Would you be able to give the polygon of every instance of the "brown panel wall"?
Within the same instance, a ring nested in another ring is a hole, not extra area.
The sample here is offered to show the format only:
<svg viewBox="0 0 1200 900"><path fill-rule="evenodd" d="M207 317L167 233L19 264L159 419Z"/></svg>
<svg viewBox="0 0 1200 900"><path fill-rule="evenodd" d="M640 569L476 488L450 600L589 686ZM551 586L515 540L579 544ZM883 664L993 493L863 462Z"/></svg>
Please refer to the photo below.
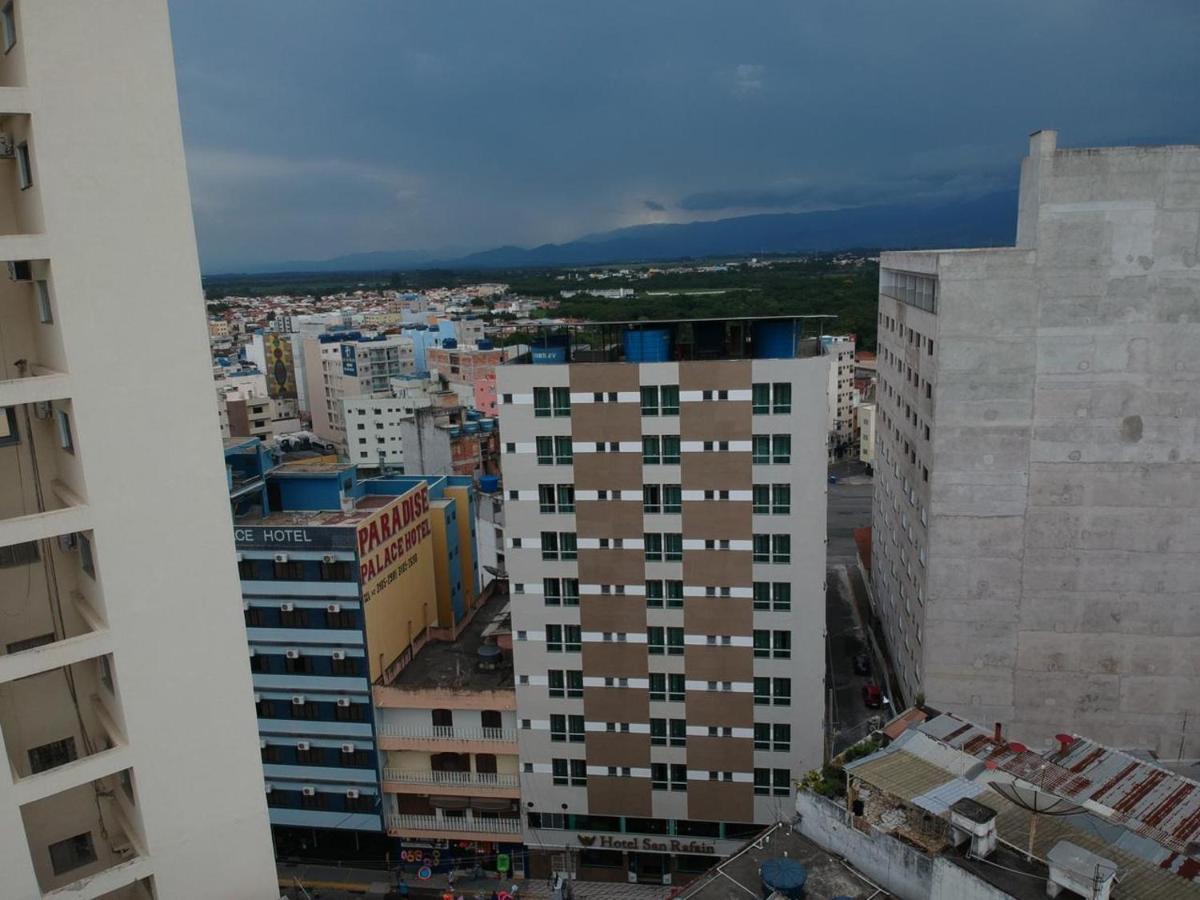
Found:
<svg viewBox="0 0 1200 900"><path fill-rule="evenodd" d="M680 432L682 440L750 440L753 430L752 405L750 401L687 401L681 403L680 418Z"/></svg>
<svg viewBox="0 0 1200 900"><path fill-rule="evenodd" d="M610 765L634 767L649 767L651 759L651 748L649 735L617 732L587 732L585 745L587 762L592 765Z"/></svg>
<svg viewBox="0 0 1200 900"><path fill-rule="evenodd" d="M641 501L576 501L576 522L577 532L580 537L641 538L644 532L643 519L643 507ZM742 504L749 510L751 504Z"/></svg>
<svg viewBox="0 0 1200 900"><path fill-rule="evenodd" d="M708 681L738 681L747 682L753 680L753 653L751 648L727 646L704 646L690 645L685 647L685 670L689 679Z"/></svg>
<svg viewBox="0 0 1200 900"><path fill-rule="evenodd" d="M596 815L619 815L650 816L652 812L652 794L649 780L644 778L615 777L605 776L589 776L587 788L588 813Z"/></svg>
<svg viewBox="0 0 1200 900"><path fill-rule="evenodd" d="M582 647L582 659L583 671L590 676L607 677L646 678L648 674L648 658L644 644L585 642ZM644 634L644 623L641 629Z"/></svg>
<svg viewBox="0 0 1200 900"><path fill-rule="evenodd" d="M571 392L626 392L639 390L639 373L637 364L629 363L572 363L569 368L569 384Z"/></svg>
<svg viewBox="0 0 1200 900"><path fill-rule="evenodd" d="M679 365L681 390L750 389L752 382L752 365L750 360L722 360L718 361L681 361Z"/></svg>
<svg viewBox="0 0 1200 900"><path fill-rule="evenodd" d="M637 722L646 722L649 718L649 692L643 689L596 687L584 687L584 710L585 718L592 721Z"/></svg>
<svg viewBox="0 0 1200 900"><path fill-rule="evenodd" d="M696 736L690 736L687 740L687 764L690 769L721 771L751 772L754 764L753 741L747 738Z"/></svg>
<svg viewBox="0 0 1200 900"><path fill-rule="evenodd" d="M607 584L640 585L645 583L645 564L644 551L640 549L610 549L582 549L578 551L578 564L579 580L581 584Z"/></svg>
<svg viewBox="0 0 1200 900"><path fill-rule="evenodd" d="M687 691L686 696L686 717L689 724L707 726L752 727L754 722L753 694L746 693L695 691Z"/></svg>
<svg viewBox="0 0 1200 900"><path fill-rule="evenodd" d="M687 597L684 602L684 625L686 633L695 634L714 634L751 635L753 630L753 600L748 598L731 598Z"/></svg>
<svg viewBox="0 0 1200 900"><path fill-rule="evenodd" d="M752 455L748 452L715 452L682 452L681 457L681 479L683 489L706 490L745 490L752 482ZM578 460L575 467L578 473Z"/></svg>
<svg viewBox="0 0 1200 900"><path fill-rule="evenodd" d="M713 550L685 550L683 554L683 576L687 584L697 586L750 586L753 580L753 555L751 551ZM740 539L750 539L750 533L740 535ZM579 551L582 560L583 551Z"/></svg>
<svg viewBox="0 0 1200 900"><path fill-rule="evenodd" d="M736 539L749 540L753 532L752 503L747 501L685 501L682 505L682 519L683 535L688 538L713 539ZM748 490L750 485L742 485L741 490ZM584 533L580 527L580 534Z"/></svg>
<svg viewBox="0 0 1200 900"><path fill-rule="evenodd" d="M588 452L574 454L573 466L576 490L641 490L643 465L641 453L603 453ZM749 461L749 454L738 454L746 456ZM749 481L749 472L745 482Z"/></svg>
<svg viewBox="0 0 1200 900"><path fill-rule="evenodd" d="M753 791L753 784L744 783L697 781L689 781L687 795L688 818L712 821L717 820L741 822L752 822L754 814Z"/></svg>
<svg viewBox="0 0 1200 900"><path fill-rule="evenodd" d="M588 595L581 598L580 613L581 628L585 631L602 631L644 634L646 626L646 610L644 598L640 596L600 595ZM645 644L624 645L638 649L645 655Z"/></svg>
<svg viewBox="0 0 1200 900"><path fill-rule="evenodd" d="M593 403L572 405L572 436L575 441L641 441L641 422L640 405L631 403ZM749 405L747 404L747 420Z"/></svg>

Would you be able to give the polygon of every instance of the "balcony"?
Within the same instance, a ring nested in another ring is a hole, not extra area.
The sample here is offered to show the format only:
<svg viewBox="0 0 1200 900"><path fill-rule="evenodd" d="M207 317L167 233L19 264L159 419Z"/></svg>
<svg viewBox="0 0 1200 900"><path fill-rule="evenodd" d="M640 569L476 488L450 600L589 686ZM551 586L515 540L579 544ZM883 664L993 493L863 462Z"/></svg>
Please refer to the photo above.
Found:
<svg viewBox="0 0 1200 900"><path fill-rule="evenodd" d="M378 729L380 748L387 750L403 750L440 751L492 753L516 753L517 734L514 728L461 728L450 726L401 726L381 724Z"/></svg>
<svg viewBox="0 0 1200 900"><path fill-rule="evenodd" d="M392 793L416 793L427 794L432 792L458 796L484 796L519 797L519 776L515 774L466 772L426 771L412 771L392 769L383 769L383 790Z"/></svg>
<svg viewBox="0 0 1200 900"><path fill-rule="evenodd" d="M385 821L389 836L398 837L423 837L434 836L449 840L485 840L508 841L521 834L521 820L515 817L499 818L445 817L414 814L386 815Z"/></svg>

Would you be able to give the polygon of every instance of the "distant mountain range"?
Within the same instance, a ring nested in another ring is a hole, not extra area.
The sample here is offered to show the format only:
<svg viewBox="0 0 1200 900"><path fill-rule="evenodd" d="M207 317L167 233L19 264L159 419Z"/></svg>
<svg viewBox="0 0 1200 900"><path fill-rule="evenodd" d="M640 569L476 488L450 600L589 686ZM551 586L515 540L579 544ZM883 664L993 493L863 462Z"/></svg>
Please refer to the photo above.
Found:
<svg viewBox="0 0 1200 900"><path fill-rule="evenodd" d="M458 256L442 252L409 251L360 253L320 261L294 262L251 268L247 273L365 271L442 268L457 269L489 269L665 261L678 259L833 251L861 248L909 249L1011 246L1014 241L1017 215L1017 191L1004 191L968 200L941 203L913 202L804 213L761 214L679 224L640 225L589 235L561 244L546 244L531 248L508 246Z"/></svg>

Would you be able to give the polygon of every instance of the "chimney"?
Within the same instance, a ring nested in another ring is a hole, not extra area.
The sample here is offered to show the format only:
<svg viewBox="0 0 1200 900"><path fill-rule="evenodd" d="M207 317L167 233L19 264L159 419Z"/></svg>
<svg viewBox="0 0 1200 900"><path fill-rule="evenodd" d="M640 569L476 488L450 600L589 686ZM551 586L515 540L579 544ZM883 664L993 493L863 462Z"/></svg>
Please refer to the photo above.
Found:
<svg viewBox="0 0 1200 900"><path fill-rule="evenodd" d="M993 742L997 744L1003 744L1004 742L1002 730L1002 722L996 722L994 726Z"/></svg>

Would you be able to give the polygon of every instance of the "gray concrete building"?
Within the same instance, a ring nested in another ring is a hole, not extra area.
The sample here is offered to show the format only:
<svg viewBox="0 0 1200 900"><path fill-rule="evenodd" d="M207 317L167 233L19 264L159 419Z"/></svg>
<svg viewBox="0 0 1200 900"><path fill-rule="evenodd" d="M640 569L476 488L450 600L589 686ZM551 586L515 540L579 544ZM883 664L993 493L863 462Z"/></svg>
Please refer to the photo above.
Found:
<svg viewBox="0 0 1200 900"><path fill-rule="evenodd" d="M499 367L506 562L510 582L525 841L534 878L565 871L582 878L676 884L707 869L767 825L791 818L795 779L821 762L824 707L826 395L829 361L815 337L803 338L804 319L774 319L612 323L547 338L525 362Z"/></svg>
<svg viewBox="0 0 1200 900"><path fill-rule="evenodd" d="M1061 732L1084 732L1109 745L1150 748L1169 758L1200 756L1200 651L1200 450L1197 390L1200 379L1200 146L1058 150L1054 131L1034 133L1022 170L1016 247L995 249L884 253L880 261L879 377L872 569L875 600L908 700L922 691L931 705L957 709L976 721L1002 721L1037 743Z"/></svg>

